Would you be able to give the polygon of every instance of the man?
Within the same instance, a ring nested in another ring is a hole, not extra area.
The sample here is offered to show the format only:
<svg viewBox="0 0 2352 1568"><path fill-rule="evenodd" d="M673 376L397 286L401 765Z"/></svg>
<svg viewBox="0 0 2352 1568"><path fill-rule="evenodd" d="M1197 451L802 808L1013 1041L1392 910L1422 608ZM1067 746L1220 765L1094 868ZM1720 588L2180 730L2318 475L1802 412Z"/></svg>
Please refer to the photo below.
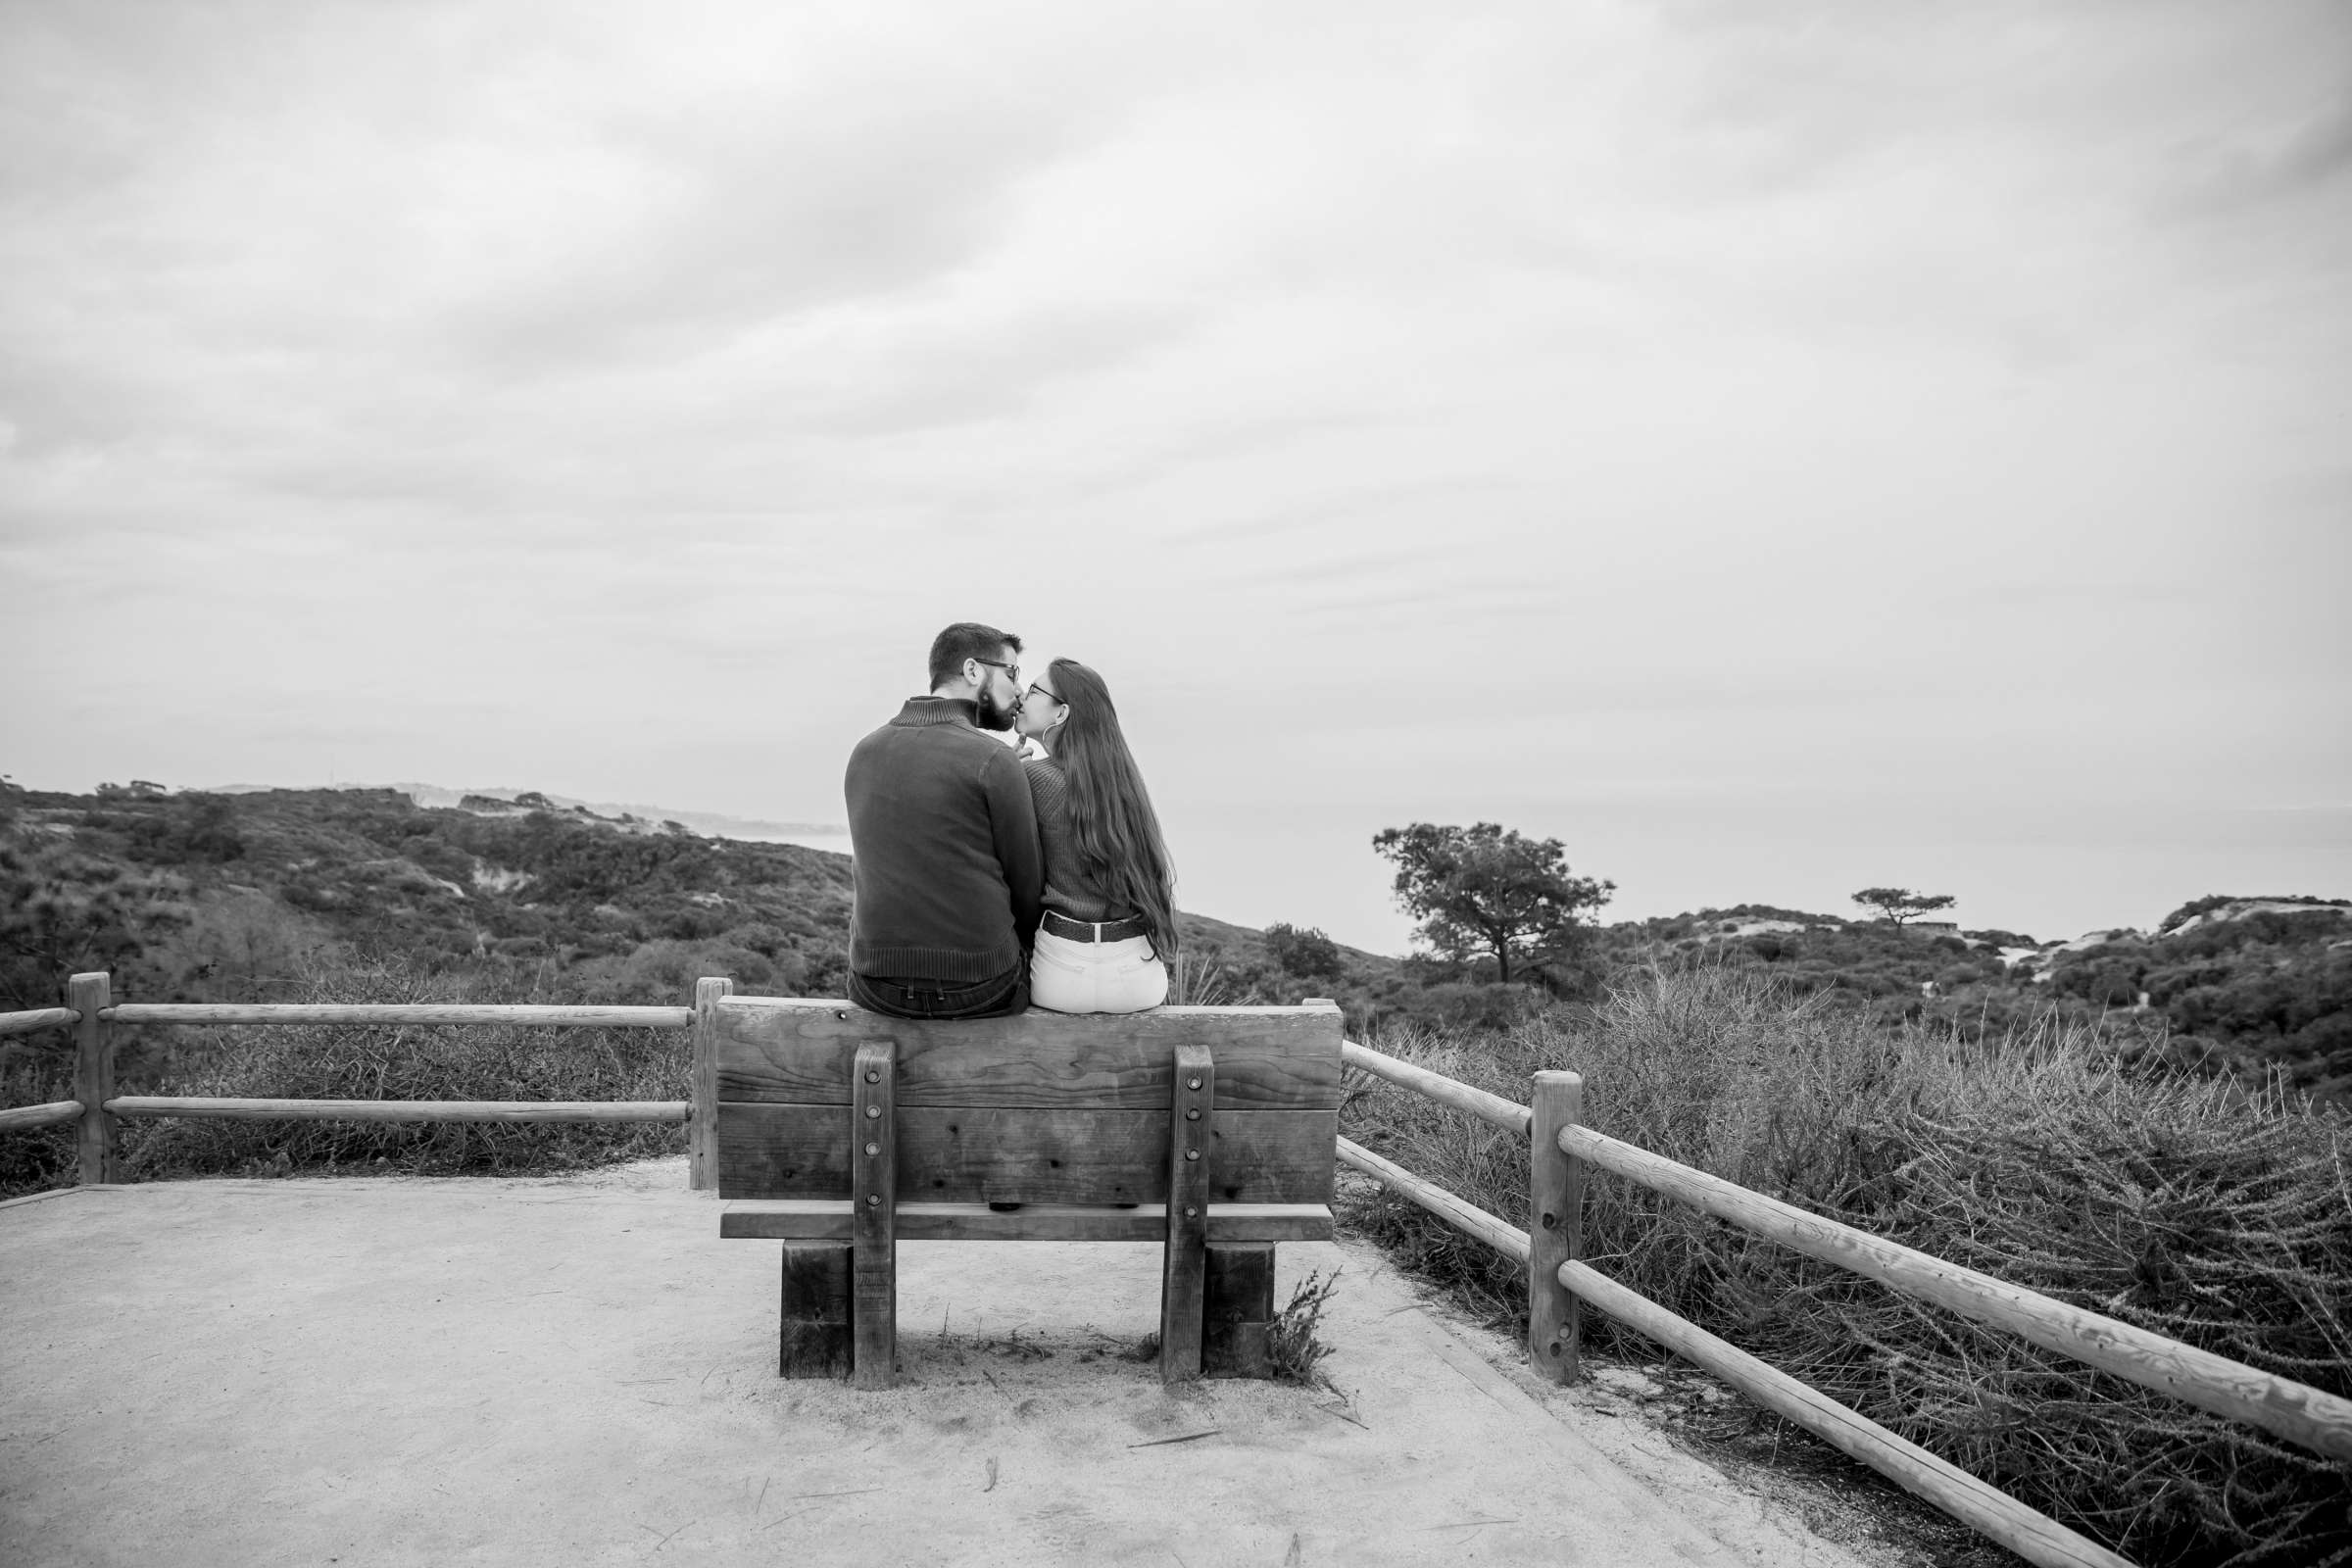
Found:
<svg viewBox="0 0 2352 1568"><path fill-rule="evenodd" d="M1018 754L989 732L1008 729L1019 701L1019 638L980 623L956 623L938 634L928 661L931 695L907 700L899 715L856 746L844 784L855 862L849 995L861 1007L895 1017L991 1018L1026 1010L1028 954L1042 914L1043 862L1030 790Z"/></svg>

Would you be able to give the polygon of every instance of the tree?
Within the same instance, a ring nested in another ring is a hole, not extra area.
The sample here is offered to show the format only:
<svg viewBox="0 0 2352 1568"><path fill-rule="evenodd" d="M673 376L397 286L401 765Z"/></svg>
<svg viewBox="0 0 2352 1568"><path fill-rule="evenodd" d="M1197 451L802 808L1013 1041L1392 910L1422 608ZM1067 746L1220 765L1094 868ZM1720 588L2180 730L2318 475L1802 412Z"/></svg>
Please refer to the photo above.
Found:
<svg viewBox="0 0 2352 1568"><path fill-rule="evenodd" d="M1523 964L1540 956L1564 956L1573 945L1580 913L1605 904L1616 888L1613 882L1571 874L1560 840L1533 840L1490 822L1466 827L1421 823L1384 830L1373 838L1374 850L1397 865L1394 889L1400 906L1420 922L1421 936L1458 962L1480 953L1494 956L1499 981L1510 981L1515 958Z"/></svg>
<svg viewBox="0 0 2352 1568"><path fill-rule="evenodd" d="M1338 979L1345 975L1345 964L1338 946L1319 928L1297 928L1286 922L1279 922L1265 929L1264 942L1269 954L1284 972L1299 979Z"/></svg>
<svg viewBox="0 0 2352 1568"><path fill-rule="evenodd" d="M1923 895L1904 888L1876 887L1863 890L1851 896L1856 904L1880 910L1885 918L1899 927L1924 914L1951 907L1957 900L1952 895Z"/></svg>

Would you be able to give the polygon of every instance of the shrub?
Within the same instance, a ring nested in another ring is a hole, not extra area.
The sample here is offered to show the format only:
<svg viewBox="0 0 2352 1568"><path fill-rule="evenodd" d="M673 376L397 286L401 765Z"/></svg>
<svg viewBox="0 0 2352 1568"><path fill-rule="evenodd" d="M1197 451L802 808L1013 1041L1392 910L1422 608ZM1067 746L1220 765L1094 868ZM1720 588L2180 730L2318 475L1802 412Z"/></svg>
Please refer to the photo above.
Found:
<svg viewBox="0 0 2352 1568"><path fill-rule="evenodd" d="M1956 1262L2340 1395L2352 1386L2352 1213L2345 1201L2352 1130L2343 1114L2222 1082L2129 1069L2098 1032L2052 1023L1975 1045L1931 1028L1887 1031L1792 996L1750 969L1652 972L1619 988L1578 1028L1549 1013L1489 1041L1427 1031L1377 1041L1379 1048L1520 1101L1540 1067L1583 1071L1588 1121L1607 1134ZM1596 1268L2043 1510L2148 1563L2209 1562L2259 1552L2309 1562L2352 1549L2343 1499L2352 1470L1754 1238L1621 1179L1597 1174L1588 1188L1586 1256ZM1524 1143L1398 1089L1358 1085L1342 1113L1349 1135L1518 1225L1526 1223ZM1524 1314L1521 1267L1385 1194L1359 1205L1366 1227L1500 1319ZM1647 1358L1646 1341L1588 1315L1590 1337Z"/></svg>

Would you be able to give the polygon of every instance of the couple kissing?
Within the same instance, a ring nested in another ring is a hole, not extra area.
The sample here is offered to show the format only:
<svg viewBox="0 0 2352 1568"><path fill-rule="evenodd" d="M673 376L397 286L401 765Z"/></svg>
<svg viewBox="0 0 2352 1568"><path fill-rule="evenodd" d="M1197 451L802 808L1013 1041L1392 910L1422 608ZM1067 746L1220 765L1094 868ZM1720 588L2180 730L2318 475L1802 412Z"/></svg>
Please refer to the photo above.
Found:
<svg viewBox="0 0 2352 1568"><path fill-rule="evenodd" d="M919 1018L981 1018L1017 1014L1032 1005L1066 1013L1133 1013L1164 1003L1177 945L1172 869L1160 828L1102 676L1074 660L1056 659L1026 685L1021 681L1019 637L980 623L959 621L939 633L929 653L929 695L908 698L898 715L857 745L844 783L855 864L849 993L856 1004L885 1015Z"/></svg>

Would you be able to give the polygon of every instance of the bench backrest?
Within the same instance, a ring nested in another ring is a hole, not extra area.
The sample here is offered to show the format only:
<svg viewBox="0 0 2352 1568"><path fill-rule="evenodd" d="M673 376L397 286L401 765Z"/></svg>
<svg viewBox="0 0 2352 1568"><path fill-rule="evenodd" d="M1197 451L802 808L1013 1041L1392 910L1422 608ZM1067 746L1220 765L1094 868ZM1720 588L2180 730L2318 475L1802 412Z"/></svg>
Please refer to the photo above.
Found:
<svg viewBox="0 0 2352 1568"><path fill-rule="evenodd" d="M896 1042L897 1196L901 1202L1145 1203L1167 1200L1173 1048L1189 1043L1208 1046L1214 1061L1209 1194L1211 1203L1330 1203L1333 1195L1343 1030L1341 1011L1329 1003L1296 1007L1165 1007L1138 1014L1074 1016L1036 1011L1010 1018L956 1021L888 1019L836 1001L728 996L715 1007L719 1196L730 1199L847 1199L851 1192L853 1055L862 1042Z"/></svg>

